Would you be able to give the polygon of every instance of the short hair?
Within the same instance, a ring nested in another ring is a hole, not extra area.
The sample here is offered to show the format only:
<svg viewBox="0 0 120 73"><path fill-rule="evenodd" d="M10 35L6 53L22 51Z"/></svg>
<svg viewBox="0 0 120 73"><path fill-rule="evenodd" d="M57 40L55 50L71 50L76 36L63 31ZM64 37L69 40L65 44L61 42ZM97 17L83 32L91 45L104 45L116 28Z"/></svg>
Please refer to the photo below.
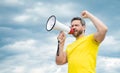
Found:
<svg viewBox="0 0 120 73"><path fill-rule="evenodd" d="M81 21L82 26L85 26L85 22L82 18L78 17L74 17L71 21L71 23L75 20L80 20L80 23Z"/></svg>

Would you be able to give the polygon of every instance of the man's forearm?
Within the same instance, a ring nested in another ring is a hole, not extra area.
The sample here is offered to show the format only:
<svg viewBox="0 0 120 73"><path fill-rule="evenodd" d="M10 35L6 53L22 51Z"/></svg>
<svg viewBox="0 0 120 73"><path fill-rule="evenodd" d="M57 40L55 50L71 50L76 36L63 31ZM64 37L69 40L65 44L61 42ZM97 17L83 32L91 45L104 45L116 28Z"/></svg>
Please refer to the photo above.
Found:
<svg viewBox="0 0 120 73"><path fill-rule="evenodd" d="M89 12L88 17L93 23L97 30L97 32L101 33L101 34L106 32L107 30L107 26L100 20L96 17L94 16L90 13Z"/></svg>
<svg viewBox="0 0 120 73"><path fill-rule="evenodd" d="M58 47L56 57L56 64L60 65L63 64L64 56L65 58L63 48L64 46L62 44L58 44Z"/></svg>

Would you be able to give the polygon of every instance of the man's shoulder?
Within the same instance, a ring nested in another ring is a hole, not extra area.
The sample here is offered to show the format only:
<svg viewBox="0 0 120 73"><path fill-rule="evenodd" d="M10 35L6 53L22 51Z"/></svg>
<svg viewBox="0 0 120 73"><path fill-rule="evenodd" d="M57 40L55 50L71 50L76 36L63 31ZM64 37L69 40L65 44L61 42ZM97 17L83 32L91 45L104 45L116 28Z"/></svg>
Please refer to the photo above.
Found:
<svg viewBox="0 0 120 73"><path fill-rule="evenodd" d="M94 37L94 34L93 33L91 34L86 35L86 37Z"/></svg>

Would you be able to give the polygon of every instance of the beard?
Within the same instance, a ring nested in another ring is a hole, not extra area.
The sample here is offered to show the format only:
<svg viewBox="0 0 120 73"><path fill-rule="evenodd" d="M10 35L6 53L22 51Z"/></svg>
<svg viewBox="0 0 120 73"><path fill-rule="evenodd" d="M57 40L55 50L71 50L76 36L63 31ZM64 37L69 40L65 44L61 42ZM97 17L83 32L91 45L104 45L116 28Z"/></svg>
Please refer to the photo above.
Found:
<svg viewBox="0 0 120 73"><path fill-rule="evenodd" d="M72 35L77 38L78 37L82 34L83 31L81 30L77 31L75 31Z"/></svg>

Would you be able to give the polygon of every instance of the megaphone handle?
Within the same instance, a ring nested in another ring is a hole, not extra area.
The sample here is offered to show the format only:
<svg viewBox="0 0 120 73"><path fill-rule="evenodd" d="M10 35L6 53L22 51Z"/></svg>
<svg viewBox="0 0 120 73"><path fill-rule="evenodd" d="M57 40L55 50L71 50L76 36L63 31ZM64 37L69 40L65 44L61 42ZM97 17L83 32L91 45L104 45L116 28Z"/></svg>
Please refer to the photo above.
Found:
<svg viewBox="0 0 120 73"><path fill-rule="evenodd" d="M59 56L59 45L60 41L58 40L57 52L57 56Z"/></svg>

